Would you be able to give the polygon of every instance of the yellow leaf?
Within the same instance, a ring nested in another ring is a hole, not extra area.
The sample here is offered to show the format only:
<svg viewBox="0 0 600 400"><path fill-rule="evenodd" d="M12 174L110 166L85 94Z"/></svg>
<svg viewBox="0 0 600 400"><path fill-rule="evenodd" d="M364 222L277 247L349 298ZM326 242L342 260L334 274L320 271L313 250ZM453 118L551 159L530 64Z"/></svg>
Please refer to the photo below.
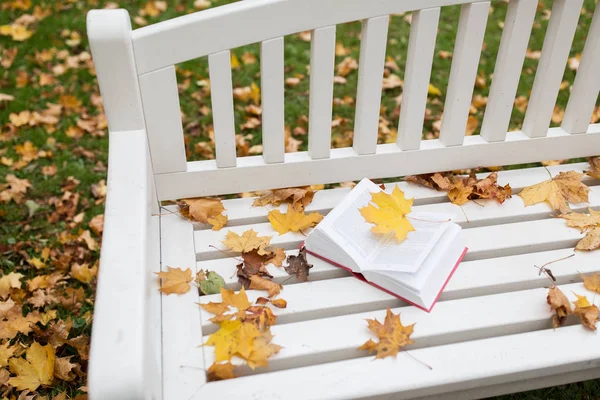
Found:
<svg viewBox="0 0 600 400"><path fill-rule="evenodd" d="M24 41L28 39L33 35L33 31L28 30L26 27L18 24L13 24L11 25L5 25L0 27L0 35L11 36L14 41Z"/></svg>
<svg viewBox="0 0 600 400"><path fill-rule="evenodd" d="M0 344L0 367L4 367L8 365L8 360L13 357L13 356L18 348L16 344L12 346L10 346L10 342L11 341L7 340L2 344Z"/></svg>
<svg viewBox="0 0 600 400"><path fill-rule="evenodd" d="M241 67L240 61L239 60L235 53L231 52L231 58L230 56L231 62L231 68L234 69L240 69Z"/></svg>
<svg viewBox="0 0 600 400"><path fill-rule="evenodd" d="M411 210L413 199L406 199L402 190L396 186L391 194L382 191L371 193L371 203L359 210L366 222L376 225L370 230L377 234L387 234L393 231L398 242L402 242L407 236L409 231L415 231L412 225L405 217Z"/></svg>
<svg viewBox="0 0 600 400"><path fill-rule="evenodd" d="M226 238L222 243L232 250L238 252L249 252L255 249L257 250L258 254L263 255L267 253L265 249L270 244L271 236L260 236L252 229L244 231L241 236L234 232L228 231Z"/></svg>
<svg viewBox="0 0 600 400"><path fill-rule="evenodd" d="M189 283L193 280L192 273L190 269L183 270L179 268L168 267L169 272L162 272L156 273L163 281L161 286L160 291L166 294L183 294L189 291L190 287Z"/></svg>
<svg viewBox="0 0 600 400"><path fill-rule="evenodd" d="M576 228L583 232L590 230L600 225L600 211L595 211L590 208L589 214L577 213L571 212L571 213L559 215L559 217L565 219L567 222L567 226Z"/></svg>
<svg viewBox="0 0 600 400"><path fill-rule="evenodd" d="M252 324L248 323L244 324L237 319L232 321L224 321L219 323L220 329L209 337L205 345L215 346L215 361L229 361L233 355L239 354L248 356L252 349L252 342L259 334L258 329Z"/></svg>
<svg viewBox="0 0 600 400"><path fill-rule="evenodd" d="M0 278L0 298L5 299L8 295L11 288L21 288L21 280L25 275L18 273L12 272L6 275L5 275Z"/></svg>
<svg viewBox="0 0 600 400"><path fill-rule="evenodd" d="M599 308L595 305L591 305L588 300L586 296L581 296L574 293L577 298L577 302L574 302L575 306L574 312L580 319L583 325L587 328L595 331L598 318Z"/></svg>
<svg viewBox="0 0 600 400"><path fill-rule="evenodd" d="M237 294L232 290L225 289L221 287L220 289L223 302L227 304L240 310L245 310L251 306L251 304L248 299L243 286Z"/></svg>
<svg viewBox="0 0 600 400"><path fill-rule="evenodd" d="M93 278L97 276L98 268L97 264L91 268L89 268L87 263L81 264L81 265L77 263L73 263L71 267L71 276L79 281L83 283L89 284L93 279Z"/></svg>
<svg viewBox="0 0 600 400"><path fill-rule="evenodd" d="M269 330L262 333L262 335L258 337L254 340L252 352L250 354L247 358L247 362L249 367L253 369L260 366L266 367L268 364L267 359L271 356L279 352L281 347L275 344L270 343L273 337Z"/></svg>
<svg viewBox="0 0 600 400"><path fill-rule="evenodd" d="M222 380L231 379L236 377L234 370L235 366L230 362L220 364L214 363L209 367L208 371L208 380L209 382Z"/></svg>
<svg viewBox="0 0 600 400"><path fill-rule="evenodd" d="M280 235L290 231L297 232L316 225L322 220L323 216L317 212L314 212L307 215L303 210L298 210L290 206L285 214L284 214L277 210L269 211L268 218L274 229L279 232Z"/></svg>
<svg viewBox="0 0 600 400"><path fill-rule="evenodd" d="M42 312L40 315L40 323L45 326L51 321L57 318L58 314L57 315L57 310L51 310L43 314Z"/></svg>
<svg viewBox="0 0 600 400"><path fill-rule="evenodd" d="M272 305L278 308L285 308L287 307L287 303L286 300L282 299L276 299L271 301Z"/></svg>
<svg viewBox="0 0 600 400"><path fill-rule="evenodd" d="M9 362L10 371L17 376L9 380L9 385L13 386L19 390L23 390L27 389L33 391L37 389L40 385L49 385L53 382L54 373L55 353L54 349L50 344L43 346L34 341L26 353L26 360L21 358L12 358Z"/></svg>
<svg viewBox="0 0 600 400"><path fill-rule="evenodd" d="M37 269L41 269L46 267L45 263L42 262L40 258L35 257L28 260L27 261L29 264L33 266Z"/></svg>
<svg viewBox="0 0 600 400"><path fill-rule="evenodd" d="M219 230L228 222L228 217L222 214L225 210L223 204L220 199L204 198L191 198L187 199L183 199L180 204L180 211L183 216L192 220L211 225L213 230Z"/></svg>
<svg viewBox="0 0 600 400"><path fill-rule="evenodd" d="M600 273L593 273L595 274L585 276L585 275L582 276L583 282L586 289L600 293Z"/></svg>
<svg viewBox="0 0 600 400"><path fill-rule="evenodd" d="M526 206L545 202L549 204L553 210L558 210L562 213L565 214L571 211L569 202L578 203L587 202L589 189L581 180L584 174L572 170L567 172L562 172L552 179L524 188L519 194Z"/></svg>
<svg viewBox="0 0 600 400"><path fill-rule="evenodd" d="M428 89L428 94L435 96L441 96L442 94L441 90L435 86L431 84L429 84Z"/></svg>
<svg viewBox="0 0 600 400"><path fill-rule="evenodd" d="M400 319L400 314L396 315L389 309L387 309L383 326L377 319L367 319L369 329L379 338L379 342L377 343L370 339L361 346L358 350L366 350L370 352L376 352L376 358L384 358L388 356L395 356L401 348L414 342L410 338L414 328L414 324L407 326L403 326Z"/></svg>
<svg viewBox="0 0 600 400"><path fill-rule="evenodd" d="M260 103L261 95L260 89L253 81L251 84L251 91L250 96L253 102L257 105Z"/></svg>
<svg viewBox="0 0 600 400"><path fill-rule="evenodd" d="M586 296L581 296L575 293L574 293L577 298L577 301L573 302L575 306L575 312L576 312L580 309L588 307L591 305L588 300Z"/></svg>
<svg viewBox="0 0 600 400"><path fill-rule="evenodd" d="M585 237L578 242L575 248L576 250L587 251L591 251L600 248L600 227L596 227L587 233Z"/></svg>

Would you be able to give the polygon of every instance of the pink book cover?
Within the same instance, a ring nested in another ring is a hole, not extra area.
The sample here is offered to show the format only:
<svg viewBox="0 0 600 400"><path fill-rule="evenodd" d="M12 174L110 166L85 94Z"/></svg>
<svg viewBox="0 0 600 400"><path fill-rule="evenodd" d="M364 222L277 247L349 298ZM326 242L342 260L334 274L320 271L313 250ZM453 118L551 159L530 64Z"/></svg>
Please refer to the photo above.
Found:
<svg viewBox="0 0 600 400"><path fill-rule="evenodd" d="M430 308L426 309L421 306L416 304L405 298L382 287L372 282L367 281L365 277L361 274L357 273L346 267L324 257L309 250L304 247L304 244L300 247L305 249L307 253L329 263L345 270L349 272L356 278L379 289L404 301L412 305L429 313L433 308L437 302L441 294L452 276L464 257L468 250L466 247L442 286Z"/></svg>

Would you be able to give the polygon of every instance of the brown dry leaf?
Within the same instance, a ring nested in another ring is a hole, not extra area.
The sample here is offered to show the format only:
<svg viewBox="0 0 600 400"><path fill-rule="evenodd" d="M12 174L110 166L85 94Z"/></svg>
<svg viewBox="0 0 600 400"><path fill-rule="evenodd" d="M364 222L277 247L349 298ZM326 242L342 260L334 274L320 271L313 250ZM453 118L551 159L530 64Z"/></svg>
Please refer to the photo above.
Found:
<svg viewBox="0 0 600 400"><path fill-rule="evenodd" d="M355 58L350 57L346 57L343 61L336 66L336 75L338 75L344 77L348 76L352 71L358 69L358 63Z"/></svg>
<svg viewBox="0 0 600 400"><path fill-rule="evenodd" d="M250 277L250 289L266 290L268 293L268 297L272 297L280 293L281 289L282 289L282 285L273 282L258 275L254 275Z"/></svg>
<svg viewBox="0 0 600 400"><path fill-rule="evenodd" d="M361 346L358 350L366 350L370 352L376 352L376 358L384 358L388 356L396 356L400 349L414 342L409 338L413 332L414 324L407 326L403 326L400 319L400 314L396 315L389 309L387 309L383 326L377 319L367 319L369 329L378 337L379 342L377 343L370 339Z"/></svg>
<svg viewBox="0 0 600 400"><path fill-rule="evenodd" d="M545 202L549 204L553 210L558 210L565 215L571 211L569 202L577 203L588 202L588 195L589 189L581 180L584 174L572 170L567 172L562 172L552 179L524 188L519 194L526 206Z"/></svg>
<svg viewBox="0 0 600 400"><path fill-rule="evenodd" d="M598 320L598 316L599 310L597 306L590 304L586 296L581 296L575 293L574 293L577 298L577 302L574 302L575 306L574 314L576 314L580 319L583 325L589 329L596 331L596 324Z"/></svg>
<svg viewBox="0 0 600 400"><path fill-rule="evenodd" d="M54 375L55 353L54 349L51 345L41 346L38 342L33 342L26 352L26 359L20 358L12 358L9 362L10 371L17 376L9 379L8 384L19 390L29 390L34 391L41 385L51 385L53 381Z"/></svg>
<svg viewBox="0 0 600 400"><path fill-rule="evenodd" d="M249 289L250 287L250 278L255 275L271 278L273 277L266 268L268 258L269 254L260 255L256 249L251 251L242 253L243 262L237 265L237 274L238 280L244 288Z"/></svg>
<svg viewBox="0 0 600 400"><path fill-rule="evenodd" d="M600 248L600 227L596 227L587 233L585 237L578 242L575 248L576 250L587 251L591 251Z"/></svg>
<svg viewBox="0 0 600 400"><path fill-rule="evenodd" d="M590 230L600 225L600 211L595 211L589 208L589 214L577 213L573 212L566 214L562 214L558 216L564 219L567 221L567 226L572 227L578 229L582 232Z"/></svg>
<svg viewBox="0 0 600 400"><path fill-rule="evenodd" d="M306 282L308 278L309 274L309 270L314 266L308 263L306 257L306 251L303 247L299 252L297 256L292 255L288 256L287 260L288 266L284 267L286 272L290 275L295 275L298 282Z"/></svg>
<svg viewBox="0 0 600 400"><path fill-rule="evenodd" d="M583 282L586 289L600 293L600 273L595 272L597 273L595 273L591 275L582 275Z"/></svg>
<svg viewBox="0 0 600 400"><path fill-rule="evenodd" d="M600 179L600 156L595 156L597 157L590 157L588 160L590 165L592 169L591 171L585 171L587 175L588 175L596 179Z"/></svg>
<svg viewBox="0 0 600 400"><path fill-rule="evenodd" d="M261 194L261 196L254 201L252 205L255 206L263 206L270 204L277 206L283 203L291 204L291 206L297 209L303 209L312 202L315 193L310 186L301 187L278 189L267 191Z"/></svg>
<svg viewBox="0 0 600 400"><path fill-rule="evenodd" d="M467 122L465 135L467 136L471 136L477 129L479 125L479 119L476 117L471 115L470 117L469 115Z"/></svg>
<svg viewBox="0 0 600 400"><path fill-rule="evenodd" d="M184 294L190 290L190 282L194 279L192 275L191 269L181 270L183 269L177 268L167 267L169 272L162 272L156 273L163 281L161 286L160 291L166 294Z"/></svg>
<svg viewBox="0 0 600 400"><path fill-rule="evenodd" d="M218 363L214 362L209 368L207 372L208 372L208 381L210 382L231 379L236 377L234 370L235 366L230 362L222 363Z"/></svg>
<svg viewBox="0 0 600 400"><path fill-rule="evenodd" d="M252 228L243 232L241 236L234 232L228 231L225 239L221 242L231 250L238 252L249 252L256 249L259 255L267 254L266 247L270 245L271 236L259 236Z"/></svg>
<svg viewBox="0 0 600 400"><path fill-rule="evenodd" d="M281 235L290 231L294 232L298 232L300 231L316 225L322 220L323 216L317 212L307 214L302 210L297 210L291 206L285 214L277 210L270 211L268 215L268 219L275 230Z"/></svg>
<svg viewBox="0 0 600 400"><path fill-rule="evenodd" d="M552 322L554 329L565 324L568 315L572 313L571 305L568 299L558 287L554 286L549 289L547 297L547 301L550 306L552 311L555 311L556 314L552 316Z"/></svg>
<svg viewBox="0 0 600 400"><path fill-rule="evenodd" d="M180 212L182 215L190 220L212 225L212 230L219 230L228 222L228 217L222 214L225 210L223 204L220 199L202 198L190 198L181 200L178 204L180 207Z"/></svg>
<svg viewBox="0 0 600 400"><path fill-rule="evenodd" d="M66 381L72 381L76 376L72 369L80 367L78 363L71 363L70 360L73 357L71 356L67 357L55 358L54 371L54 376L59 379Z"/></svg>

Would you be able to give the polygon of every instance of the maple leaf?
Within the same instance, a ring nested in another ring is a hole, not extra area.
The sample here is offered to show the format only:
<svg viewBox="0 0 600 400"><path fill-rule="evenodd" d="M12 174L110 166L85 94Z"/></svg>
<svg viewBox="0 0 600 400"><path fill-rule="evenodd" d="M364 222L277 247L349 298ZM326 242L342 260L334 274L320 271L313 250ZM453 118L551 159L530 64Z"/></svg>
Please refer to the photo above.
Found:
<svg viewBox="0 0 600 400"><path fill-rule="evenodd" d="M156 273L163 281L161 286L160 291L166 294L184 294L190 290L190 286L189 284L193 279L191 270L189 268L185 270L178 268L167 267L169 272L162 272Z"/></svg>
<svg viewBox="0 0 600 400"><path fill-rule="evenodd" d="M49 385L53 382L54 373L55 353L54 349L51 345L41 346L38 342L33 342L26 352L26 359L20 358L12 358L9 362L9 368L11 372L17 376L9 379L9 384L19 390L27 390L34 391L41 385Z"/></svg>
<svg viewBox="0 0 600 400"><path fill-rule="evenodd" d="M5 275L0 278L0 298L5 299L9 295L10 289L15 288L21 288L21 280L25 275L18 273L12 272L6 275Z"/></svg>
<svg viewBox="0 0 600 400"><path fill-rule="evenodd" d="M55 358L54 371L54 376L59 379L66 381L71 381L75 378L75 374L72 370L79 367L79 363L71 363L70 360L72 356L67 357Z"/></svg>
<svg viewBox="0 0 600 400"><path fill-rule="evenodd" d="M228 231L226 238L222 243L232 250L238 252L249 252L255 249L257 250L258 254L262 255L268 252L264 249L270 244L271 236L260 236L252 229L244 231L241 236L234 232Z"/></svg>
<svg viewBox="0 0 600 400"><path fill-rule="evenodd" d="M206 224L212 225L212 230L219 230L228 222L228 217L222 214L225 210L223 204L220 199L202 198L189 198L187 199L182 199L178 204L180 207L180 213L185 217L193 221L197 221Z"/></svg>
<svg viewBox="0 0 600 400"><path fill-rule="evenodd" d="M229 361L233 355L238 355L245 359L249 357L251 352L254 339L261 334L253 323L244 323L237 320L219 322L220 328L218 331L210 335L205 345L215 346L215 361Z"/></svg>
<svg viewBox="0 0 600 400"><path fill-rule="evenodd" d="M208 380L209 382L222 380L231 379L236 377L234 370L235 366L231 362L223 363L218 363L214 362L209 368L207 372L208 372Z"/></svg>
<svg viewBox="0 0 600 400"><path fill-rule="evenodd" d="M575 248L576 250L587 251L591 251L600 248L600 227L596 227L587 233L585 237L578 242Z"/></svg>
<svg viewBox="0 0 600 400"><path fill-rule="evenodd" d="M595 274L584 276L586 275L582 275L582 277L585 288L591 291L595 291L596 293L600 293L600 273L593 273Z"/></svg>
<svg viewBox="0 0 600 400"><path fill-rule="evenodd" d="M597 179L600 179L600 156L595 156L597 157L590 157L588 160L590 165L592 169L591 171L585 171L587 175Z"/></svg>
<svg viewBox="0 0 600 400"><path fill-rule="evenodd" d="M268 264L272 264L276 266L277 267L281 267L283 262L286 258L286 254L284 249L282 248L276 248L271 251L271 253L268 257L265 262L268 266Z"/></svg>
<svg viewBox="0 0 600 400"><path fill-rule="evenodd" d="M79 281L83 283L88 284L97 276L98 270L98 265L95 265L91 268L89 268L88 264L83 264L73 263L71 267L71 276Z"/></svg>
<svg viewBox="0 0 600 400"><path fill-rule="evenodd" d="M8 365L8 360L13 357L18 348L16 344L12 346L10 346L10 342L11 341L7 340L2 344L0 344L0 367L4 367Z"/></svg>
<svg viewBox="0 0 600 400"><path fill-rule="evenodd" d="M282 285L273 282L258 275L254 275L250 277L250 289L266 290L268 293L268 297L272 297L280 293L281 289L282 289Z"/></svg>
<svg viewBox="0 0 600 400"><path fill-rule="evenodd" d="M553 327L556 328L563 325L566 321L568 315L572 313L571 305L570 305L569 301L562 291L558 287L554 286L549 289L547 297L547 301L550 306L552 311L555 311L555 315L553 315L552 320Z"/></svg>
<svg viewBox="0 0 600 400"><path fill-rule="evenodd" d="M237 274L238 280L246 289L250 288L250 278L255 275L271 278L273 277L266 268L267 260L270 254L259 255L256 249L251 251L242 253L243 262L237 265Z"/></svg>
<svg viewBox="0 0 600 400"><path fill-rule="evenodd" d="M303 210L297 210L292 207L287 210L285 214L280 212L279 210L274 210L268 213L268 218L274 229L281 235L290 231L294 232L298 232L302 230L316 225L322 220L323 216L317 212L314 212L307 215Z"/></svg>
<svg viewBox="0 0 600 400"><path fill-rule="evenodd" d="M273 337L269 330L265 330L263 333L254 340L253 347L252 351L246 359L249 367L253 369L257 367L263 366L265 367L269 365L267 359L271 356L279 352L281 347L275 344L270 343Z"/></svg>
<svg viewBox="0 0 600 400"><path fill-rule="evenodd" d="M252 205L255 206L263 206L270 204L277 206L284 202L299 210L304 208L312 202L315 193L309 185L304 187L301 187L278 189L267 191L261 194L261 196L254 201Z"/></svg>
<svg viewBox="0 0 600 400"><path fill-rule="evenodd" d="M600 225L600 211L595 211L589 208L589 214L577 213L573 212L566 214L562 214L558 216L564 219L567 221L567 226L579 229L582 232L592 229Z"/></svg>
<svg viewBox="0 0 600 400"><path fill-rule="evenodd" d="M574 293L578 300L574 302L575 306L574 313L580 318L583 325L588 328L595 331L598 318L599 308L595 305L591 305L588 300L586 296L581 296L575 293Z"/></svg>
<svg viewBox="0 0 600 400"><path fill-rule="evenodd" d="M396 315L389 309L387 309L384 325L375 319L367 319L369 329L378 337L379 342L377 343L370 339L361 346L358 350L366 350L372 352L376 352L376 358L384 358L388 356L396 356L400 349L409 344L414 342L409 338L413 332L414 324L407 326L403 326L400 319L400 314Z"/></svg>
<svg viewBox="0 0 600 400"><path fill-rule="evenodd" d="M562 213L567 215L571 210L568 202L578 203L587 202L589 189L581 180L584 174L572 170L567 172L562 172L552 179L524 188L519 194L526 206L544 202L548 203L553 210L558 210Z"/></svg>
<svg viewBox="0 0 600 400"><path fill-rule="evenodd" d="M409 231L414 231L412 224L406 219L406 215L410 212L414 199L406 199L402 190L396 186L390 195L384 191L371 193L371 203L359 210L366 222L376 225L370 230L377 234L387 234L393 231L398 242L402 242L407 236Z"/></svg>
<svg viewBox="0 0 600 400"><path fill-rule="evenodd" d="M295 275L298 282L306 282L309 275L309 270L314 266L308 263L306 257L306 251L304 247L299 252L297 256L291 255L287 257L288 266L284 267L286 272L290 275Z"/></svg>
<svg viewBox="0 0 600 400"><path fill-rule="evenodd" d="M221 287L220 290L221 296L223 301L219 303L214 302L210 302L206 304L201 304L199 305L207 311L216 315L217 316L210 319L213 322L219 322L233 318L235 315L240 319L245 319L246 311L251 305L243 288L237 293L231 290ZM230 311L230 307L234 307L238 310L236 314L225 314L226 312Z"/></svg>

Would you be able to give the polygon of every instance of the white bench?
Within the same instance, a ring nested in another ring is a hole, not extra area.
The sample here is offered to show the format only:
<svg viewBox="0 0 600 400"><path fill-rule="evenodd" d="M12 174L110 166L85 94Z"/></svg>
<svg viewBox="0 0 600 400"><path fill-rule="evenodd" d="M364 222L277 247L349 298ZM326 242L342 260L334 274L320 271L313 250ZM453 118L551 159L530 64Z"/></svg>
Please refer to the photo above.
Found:
<svg viewBox="0 0 600 400"><path fill-rule="evenodd" d="M227 287L238 288L232 275L236 262L208 245L218 245L228 229L238 232L253 228L293 254L304 237L298 234L277 235L267 221L265 208L251 208L251 198L224 201L230 223L220 232L197 226L173 214L159 216L159 201L238 192L468 168L590 156L600 153L600 124L588 124L600 89L600 12L597 6L561 128L548 128L584 0L555 0L522 131L507 131L538 0L510 0L480 137L464 135L490 1L464 0L254 0L206 10L132 31L128 14L123 10L91 11L88 16L88 33L110 131L108 191L89 373L91 399L334 398L476 398L600 377L600 336L577 325L551 329L549 308L545 301L548 282L533 266L569 255L581 234L553 217L545 203L525 208L517 195L501 206L493 202L463 207L470 220L440 192L406 183L399 184L420 210L452 211L461 223L470 251L430 315L348 276L343 271L313 258L309 283L286 282L282 295L289 307L276 311L279 320L272 330L282 351L269 360L269 369L242 370L243 378L206 383L206 370L214 360L213 347L199 347L216 328L195 302L219 301L219 296L198 297L195 289L181 296L160 296L155 273L168 266L212 269L227 279ZM190 162L186 161L174 64L208 55L217 160ZM260 41L264 156L236 158L229 49ZM363 19L353 148L330 149L335 35L335 24ZM309 152L284 153L283 36L311 29ZM397 145L376 143L389 14L413 11ZM462 4L440 139L423 141L421 137L440 6ZM355 349L370 337L364 318L382 318L387 306L400 313L406 323L417 322L410 354L434 367L431 371L402 352L395 358L376 360ZM578 254L551 268L566 294L585 293L579 274L600 271L600 251ZM500 184L510 183L514 191L549 178L544 167L499 172ZM345 188L318 192L308 209L326 213L348 192ZM600 183L590 179L590 204L573 205L575 211L600 206ZM548 167L551 173L589 168L585 163ZM274 279L282 282L288 275L272 268Z"/></svg>

